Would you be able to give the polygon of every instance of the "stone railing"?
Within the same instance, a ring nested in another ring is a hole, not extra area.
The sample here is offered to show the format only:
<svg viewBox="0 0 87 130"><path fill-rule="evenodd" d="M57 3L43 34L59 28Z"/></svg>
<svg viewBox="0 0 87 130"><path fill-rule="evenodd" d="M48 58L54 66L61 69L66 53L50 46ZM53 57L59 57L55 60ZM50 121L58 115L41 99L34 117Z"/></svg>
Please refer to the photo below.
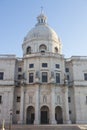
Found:
<svg viewBox="0 0 87 130"><path fill-rule="evenodd" d="M0 54L0 58L15 58L17 56L15 55L7 55L9 54L5 55L7 54L3 55L5 54L1 55Z"/></svg>
<svg viewBox="0 0 87 130"><path fill-rule="evenodd" d="M43 56L47 56L60 57L62 58L64 56L57 53L47 52L41 52L43 53L39 52L37 53L33 53L25 55L24 58L32 57Z"/></svg>
<svg viewBox="0 0 87 130"><path fill-rule="evenodd" d="M87 60L87 56L73 56L70 58L66 58L67 63L68 62L72 60Z"/></svg>

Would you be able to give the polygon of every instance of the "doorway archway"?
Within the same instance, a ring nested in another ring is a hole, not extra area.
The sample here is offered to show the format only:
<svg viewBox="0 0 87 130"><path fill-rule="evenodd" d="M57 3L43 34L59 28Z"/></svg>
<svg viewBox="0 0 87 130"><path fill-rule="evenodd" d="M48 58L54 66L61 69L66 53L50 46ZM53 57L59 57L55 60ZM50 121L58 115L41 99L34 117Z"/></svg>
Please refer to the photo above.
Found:
<svg viewBox="0 0 87 130"><path fill-rule="evenodd" d="M62 110L63 109L59 106L58 105L55 109L55 118L57 122L57 124L63 124L63 123Z"/></svg>
<svg viewBox="0 0 87 130"><path fill-rule="evenodd" d="M40 111L41 113L41 124L49 124L49 108L46 106L42 106Z"/></svg>
<svg viewBox="0 0 87 130"><path fill-rule="evenodd" d="M29 124L34 124L35 114L35 110L33 106L29 106L27 109L26 114L26 123Z"/></svg>

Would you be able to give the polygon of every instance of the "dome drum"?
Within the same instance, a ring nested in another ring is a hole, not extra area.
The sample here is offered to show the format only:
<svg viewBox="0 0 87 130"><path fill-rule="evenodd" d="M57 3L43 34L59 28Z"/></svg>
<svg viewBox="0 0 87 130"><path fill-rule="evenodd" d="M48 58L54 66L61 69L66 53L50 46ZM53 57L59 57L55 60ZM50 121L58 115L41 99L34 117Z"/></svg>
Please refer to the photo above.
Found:
<svg viewBox="0 0 87 130"><path fill-rule="evenodd" d="M54 44L54 42L50 42L44 41L45 42L42 41L38 42L38 40L36 44L36 42L34 42L30 44L25 44L21 47L23 47L23 55L31 54L36 53L45 52L49 52L61 54L60 49L60 48L59 44Z"/></svg>

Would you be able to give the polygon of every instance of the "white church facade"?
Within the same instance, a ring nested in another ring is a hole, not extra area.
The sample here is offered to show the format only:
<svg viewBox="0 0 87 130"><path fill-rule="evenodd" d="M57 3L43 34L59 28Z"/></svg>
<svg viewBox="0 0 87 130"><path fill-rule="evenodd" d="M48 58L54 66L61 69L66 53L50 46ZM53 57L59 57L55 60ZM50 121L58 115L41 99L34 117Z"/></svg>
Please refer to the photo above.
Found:
<svg viewBox="0 0 87 130"><path fill-rule="evenodd" d="M47 17L43 14L41 13L37 18L37 23L33 29L31 29L24 39L22 46L23 50L23 56L22 58L18 58L14 55L0 55L0 124L4 118L5 122L5 123L9 123L11 120L13 124L58 124L81 123L87 123L87 57L79 56L72 56L72 57L68 59L64 58L64 56L62 53L62 44L59 38L55 32L47 23Z"/></svg>

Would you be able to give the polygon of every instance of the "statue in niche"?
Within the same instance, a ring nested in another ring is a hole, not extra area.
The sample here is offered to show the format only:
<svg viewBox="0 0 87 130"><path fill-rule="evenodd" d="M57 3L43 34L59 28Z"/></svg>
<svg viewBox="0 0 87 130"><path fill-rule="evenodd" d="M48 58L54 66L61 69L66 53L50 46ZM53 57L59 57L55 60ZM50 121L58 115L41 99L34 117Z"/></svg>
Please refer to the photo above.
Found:
<svg viewBox="0 0 87 130"><path fill-rule="evenodd" d="M60 104L60 97L61 96L57 95L57 103Z"/></svg>
<svg viewBox="0 0 87 130"><path fill-rule="evenodd" d="M36 78L40 79L39 78L39 71L36 71Z"/></svg>
<svg viewBox="0 0 87 130"><path fill-rule="evenodd" d="M45 94L43 97L43 103L47 103L47 98Z"/></svg>
<svg viewBox="0 0 87 130"><path fill-rule="evenodd" d="M29 103L32 103L32 96L29 96Z"/></svg>
<svg viewBox="0 0 87 130"><path fill-rule="evenodd" d="M67 76L68 75L64 74L64 85L68 84L67 83Z"/></svg>
<svg viewBox="0 0 87 130"><path fill-rule="evenodd" d="M54 78L54 73L55 72L51 71L51 78Z"/></svg>

